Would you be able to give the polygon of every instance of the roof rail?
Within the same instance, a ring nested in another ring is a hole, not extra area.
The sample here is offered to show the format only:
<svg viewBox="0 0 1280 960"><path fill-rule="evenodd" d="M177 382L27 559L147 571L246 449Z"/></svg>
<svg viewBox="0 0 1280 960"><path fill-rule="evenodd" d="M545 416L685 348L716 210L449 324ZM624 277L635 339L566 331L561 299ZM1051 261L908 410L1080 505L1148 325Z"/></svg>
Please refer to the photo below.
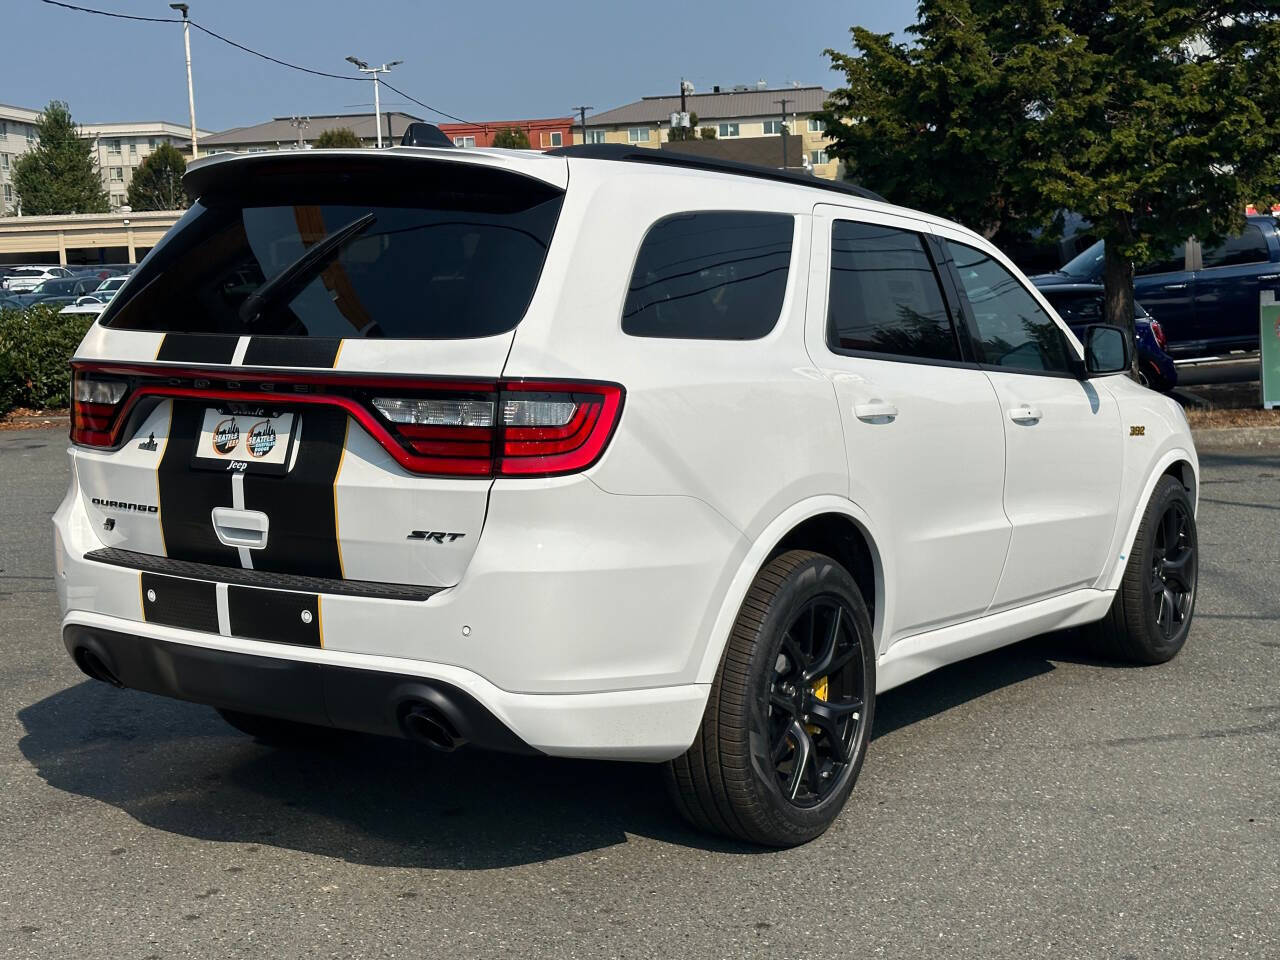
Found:
<svg viewBox="0 0 1280 960"><path fill-rule="evenodd" d="M628 162L646 163L718 172L788 183L836 192L887 203L883 197L866 188L848 182L828 180L811 175L797 173L753 164L650 148L635 148L622 144L579 144L544 151L549 155Z"/></svg>

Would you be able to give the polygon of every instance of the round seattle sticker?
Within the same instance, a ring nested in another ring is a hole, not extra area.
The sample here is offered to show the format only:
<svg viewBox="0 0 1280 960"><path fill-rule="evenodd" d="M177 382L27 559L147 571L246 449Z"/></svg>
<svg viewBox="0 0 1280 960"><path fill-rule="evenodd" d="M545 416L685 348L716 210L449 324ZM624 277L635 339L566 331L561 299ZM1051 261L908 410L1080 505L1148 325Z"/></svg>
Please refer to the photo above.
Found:
<svg viewBox="0 0 1280 960"><path fill-rule="evenodd" d="M251 456L255 458L265 457L276 445L277 436L273 426L269 420L263 420L253 425L246 438L246 445Z"/></svg>
<svg viewBox="0 0 1280 960"><path fill-rule="evenodd" d="M220 455L226 455L232 452L239 443L240 435L237 423L234 418L228 418L219 422L215 427L212 438L212 444L215 452Z"/></svg>

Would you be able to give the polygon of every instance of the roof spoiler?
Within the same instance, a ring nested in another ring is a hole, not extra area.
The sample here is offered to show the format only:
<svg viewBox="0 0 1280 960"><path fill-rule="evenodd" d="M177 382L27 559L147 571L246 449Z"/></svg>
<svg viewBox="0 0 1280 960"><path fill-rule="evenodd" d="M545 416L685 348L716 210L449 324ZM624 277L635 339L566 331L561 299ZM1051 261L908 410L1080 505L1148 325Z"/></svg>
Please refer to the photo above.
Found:
<svg viewBox="0 0 1280 960"><path fill-rule="evenodd" d="M434 147L455 147L453 141L434 124L423 122L415 122L408 125L401 139L401 146Z"/></svg>

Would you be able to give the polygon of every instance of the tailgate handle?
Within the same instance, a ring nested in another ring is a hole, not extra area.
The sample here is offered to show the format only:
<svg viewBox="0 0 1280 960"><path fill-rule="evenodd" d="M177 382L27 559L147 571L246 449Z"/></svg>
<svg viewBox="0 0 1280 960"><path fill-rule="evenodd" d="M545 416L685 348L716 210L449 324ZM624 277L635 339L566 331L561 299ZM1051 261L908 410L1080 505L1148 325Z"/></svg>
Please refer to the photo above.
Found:
<svg viewBox="0 0 1280 960"><path fill-rule="evenodd" d="M212 510L212 519L214 530L220 542L228 547L259 549L266 546L269 526L269 518L264 512L222 507L217 507Z"/></svg>

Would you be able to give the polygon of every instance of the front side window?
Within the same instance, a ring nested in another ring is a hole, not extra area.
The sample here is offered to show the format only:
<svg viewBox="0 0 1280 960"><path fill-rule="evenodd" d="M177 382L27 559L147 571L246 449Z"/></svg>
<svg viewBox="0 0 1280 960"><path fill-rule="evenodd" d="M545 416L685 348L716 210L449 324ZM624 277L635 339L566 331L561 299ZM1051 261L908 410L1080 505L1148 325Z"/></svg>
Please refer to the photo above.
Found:
<svg viewBox="0 0 1280 960"><path fill-rule="evenodd" d="M1238 265L1269 261L1270 258L1265 239L1260 229L1256 225L1248 224L1242 234L1229 238L1217 246L1204 249L1202 255L1202 267L1209 268Z"/></svg>
<svg viewBox="0 0 1280 960"><path fill-rule="evenodd" d="M648 127L633 127L628 129L628 139L630 143L643 142L647 142L650 137L650 132Z"/></svg>
<svg viewBox="0 0 1280 960"><path fill-rule="evenodd" d="M991 365L1021 371L1070 373L1072 369L1066 340L1060 329L1017 278L987 253L966 245L946 240L946 245L954 262L964 292L972 311L983 362Z"/></svg>
<svg viewBox="0 0 1280 960"><path fill-rule="evenodd" d="M1183 271L1186 265L1185 256L1186 241L1178 241L1170 246L1166 252L1157 254L1155 258L1145 263L1135 265L1135 275L1148 275L1161 273Z"/></svg>
<svg viewBox="0 0 1280 960"><path fill-rule="evenodd" d="M725 123L720 123L718 127L718 133L719 137L724 138L739 137L739 124L735 122L727 122Z"/></svg>
<svg viewBox="0 0 1280 960"><path fill-rule="evenodd" d="M831 265L827 330L828 344L833 350L866 352L918 359L960 361L959 347L931 260L918 233L880 225L839 220L832 223Z"/></svg>
<svg viewBox="0 0 1280 960"><path fill-rule="evenodd" d="M661 220L648 231L640 247L623 310L622 331L633 336L690 339L748 340L763 337L774 327L780 315L790 266L794 218L784 214L736 212L704 212L674 215Z"/></svg>

